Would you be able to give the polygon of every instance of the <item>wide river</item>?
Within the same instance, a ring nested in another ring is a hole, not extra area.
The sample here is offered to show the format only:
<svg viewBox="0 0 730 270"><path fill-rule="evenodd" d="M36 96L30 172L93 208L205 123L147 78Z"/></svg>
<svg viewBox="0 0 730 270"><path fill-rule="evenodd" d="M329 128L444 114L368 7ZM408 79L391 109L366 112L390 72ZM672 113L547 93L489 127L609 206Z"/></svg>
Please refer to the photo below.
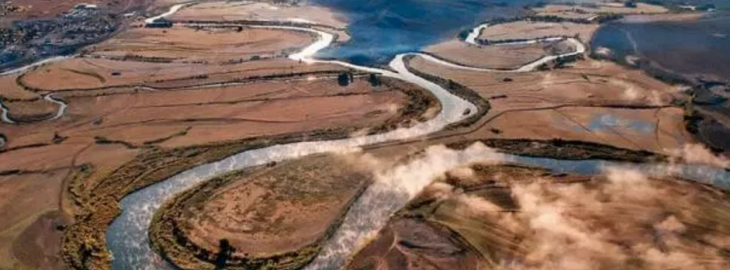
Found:
<svg viewBox="0 0 730 270"><path fill-rule="evenodd" d="M396 54L418 51L426 46L431 45L443 40L452 38L461 31L470 28L487 20L499 17L510 17L524 12L521 5L538 0L517 0L505 1L483 0L308 0L312 3L332 8L347 17L349 21L348 31L353 38L344 45L326 49L319 53L317 57L342 59L354 64L365 65L387 64Z"/></svg>

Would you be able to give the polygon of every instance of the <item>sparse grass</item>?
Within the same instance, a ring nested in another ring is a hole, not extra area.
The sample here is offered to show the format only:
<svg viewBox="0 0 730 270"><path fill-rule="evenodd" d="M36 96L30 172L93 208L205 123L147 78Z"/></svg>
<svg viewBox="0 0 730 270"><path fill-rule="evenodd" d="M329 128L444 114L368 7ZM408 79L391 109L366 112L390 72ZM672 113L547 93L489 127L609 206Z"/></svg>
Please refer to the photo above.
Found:
<svg viewBox="0 0 730 270"><path fill-rule="evenodd" d="M164 149L152 146L143 148L142 152L133 160L106 175L96 176L98 180L87 181L88 174L83 172L75 175L70 184L70 189L79 208L78 222L70 226L64 233L62 254L64 261L71 267L77 269L107 269L111 263L106 247L105 233L108 226L119 213L119 201L126 195L198 165L209 163L243 151L279 144L307 141L329 140L348 137L356 128L352 128L335 128L303 133L289 134L216 143L205 145ZM401 111L400 121L409 121L417 115L421 115L430 106L436 105L433 97L428 95L422 90L415 91L399 87L416 103L416 107ZM397 127L389 122L373 130L384 131ZM286 258L298 258L308 248L293 255L287 253ZM304 258L311 258L311 253L305 253ZM295 259L294 264L301 259Z"/></svg>
<svg viewBox="0 0 730 270"><path fill-rule="evenodd" d="M287 202L303 205L304 209L308 208L307 201L326 202L336 203L341 201L338 194L355 194L343 204L333 223L322 221L327 228L324 233L311 243L291 242L291 246L306 245L291 251L271 252L256 252L257 247L244 247L245 251L236 251L226 261L226 269L299 269L311 261L321 248L322 244L333 234L343 219L349 207L366 187L362 172L350 172L344 165L330 157L324 156L310 156L303 159L229 173L184 192L168 202L156 213L150 233L154 249L183 269L214 269L218 251L202 245L189 238L191 215L199 216L187 209L195 209L195 212L204 211L204 205L212 200L225 199L216 197L227 190L233 193L240 194L238 183L242 183L240 187L247 188L249 183L260 186L268 191L266 198L260 197L255 206L245 209L246 213L210 213L220 215L251 216L252 211L265 214L266 218L260 215L253 215L254 228L245 232L236 232L242 237L249 235L271 235L277 238L296 232L287 226L282 219L269 220L268 215L278 212L278 203ZM267 241L261 240L260 246L267 246ZM277 180L271 182L272 177Z"/></svg>

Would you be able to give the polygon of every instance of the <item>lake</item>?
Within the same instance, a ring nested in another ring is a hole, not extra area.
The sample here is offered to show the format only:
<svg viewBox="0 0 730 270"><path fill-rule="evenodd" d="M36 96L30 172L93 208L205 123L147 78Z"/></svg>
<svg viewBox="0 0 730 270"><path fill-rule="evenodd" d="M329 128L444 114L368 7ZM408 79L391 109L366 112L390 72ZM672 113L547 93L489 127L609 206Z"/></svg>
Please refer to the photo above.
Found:
<svg viewBox="0 0 730 270"><path fill-rule="evenodd" d="M351 41L338 47L324 50L317 56L321 58L336 58L360 65L381 65L387 63L394 56L400 53L418 51L424 47L456 36L460 31L474 26L492 18L513 16L525 11L520 7L531 0L519 0L500 3L488 0L310 0L311 3L329 7L346 16L350 21L348 29L352 37Z"/></svg>

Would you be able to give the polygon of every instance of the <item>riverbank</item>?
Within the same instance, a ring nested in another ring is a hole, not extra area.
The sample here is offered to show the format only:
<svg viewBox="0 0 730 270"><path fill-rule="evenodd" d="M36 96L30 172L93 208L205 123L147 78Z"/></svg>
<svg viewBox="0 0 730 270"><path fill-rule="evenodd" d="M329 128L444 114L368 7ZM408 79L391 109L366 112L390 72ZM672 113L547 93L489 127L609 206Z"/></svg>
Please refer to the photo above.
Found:
<svg viewBox="0 0 730 270"><path fill-rule="evenodd" d="M122 202L125 208L155 209L159 208L165 199L174 195L177 190L181 191L227 170L246 167L310 154L333 151L339 151L352 147L421 136L428 134L441 129L449 123L455 122L472 114L475 110L464 101L454 97L437 85L409 73L405 68L402 62L402 56L396 57L390 67L398 73L372 68L360 67L355 65L332 61L315 60L310 58L317 51L329 45L333 39L331 34L309 29L301 29L300 31L314 31L323 36L320 40L298 54L289 56L294 60L300 60L312 63L334 63L364 71L380 73L384 76L393 77L418 85L427 89L437 98L442 105L441 113L426 122L380 134L332 141L306 142L287 144L283 142L277 142L276 146L243 152L220 161L204 165L206 176L195 175L202 168L198 168L178 174L173 178L154 186L154 189L145 189L127 196ZM146 238L148 226L154 212L131 211L127 209L115 221L109 229L110 247L115 254L129 254L135 256L127 258L118 258L113 262L125 265L147 265L155 260L156 255L147 248L128 241L129 238L137 240ZM236 162L236 167L219 167L215 164L225 163ZM145 196L145 192L157 193L164 190L165 196ZM268 157L254 160L245 158L252 155L262 155ZM119 252L119 249L134 250L133 254L126 252ZM291 27L277 27L277 29L288 29ZM129 199L138 196L145 199Z"/></svg>
<svg viewBox="0 0 730 270"><path fill-rule="evenodd" d="M156 212L151 228L151 241L154 247L179 267L186 269L208 268L221 261L216 260L221 255L213 250L201 248L194 243L199 241L199 233L189 234L189 226L183 226L191 221L182 214L185 209L200 209L191 205L205 204L212 195L221 196L223 186L240 185L252 182L236 180L245 175L252 175L254 183L260 178L273 172L287 172L290 164L309 163L309 159L319 159L315 156L244 170L228 174L203 183L194 188L177 195ZM326 257L327 262L314 263L320 266L334 266L348 254L347 250L337 249L337 255L333 257L331 243L342 243L342 238L336 238L327 242L336 233L340 235L367 235L367 230L348 231L349 226L336 230L341 222L354 222L345 220L345 215L353 215L353 212L362 211L362 205L381 205L374 202L371 195L356 196L357 200L360 207L356 206L339 214L337 220L327 233L315 243L293 252L284 252L266 255L251 253L244 257L227 256L225 265L232 269L245 268L263 264L276 269L299 269L311 260L322 250L319 259ZM638 152L595 144L561 141L544 142L524 140L490 140L483 142L490 147L495 147L505 153L542 157L551 157L570 160L602 159L629 162L655 162L663 159L649 152ZM390 191L379 190L379 183L372 183L364 194L371 194L375 189L385 193L378 197L394 206L408 202L400 200L398 195L386 196ZM398 156L388 158L400 164L407 164L422 157L422 150L415 153L401 152ZM330 175L329 170L323 172L319 169L310 168L299 173L303 179L296 182L307 182L312 173ZM447 146L458 151L468 152L474 142L462 142ZM364 224L377 224L389 215L379 215L376 219L369 214L363 214L372 219ZM305 197L314 196L311 190L302 190L295 195ZM356 164L359 158L342 156L341 160L354 160ZM274 178L277 183L292 180L288 178ZM377 152L385 150L377 149L374 153L376 157L380 156ZM385 209L376 208L371 211L378 212ZM475 160L486 157L475 155ZM290 242L295 246L303 243L297 242ZM386 209L397 210L398 208L389 207ZM365 147L366 155L370 151ZM427 181L430 179L422 179L418 181ZM280 226L273 223L269 226ZM262 246L269 242L261 242ZM391 190L397 193L398 189ZM358 222L358 226L364 225Z"/></svg>
<svg viewBox="0 0 730 270"><path fill-rule="evenodd" d="M593 48L592 57L614 61L631 69L639 69L656 78L679 88L684 88L682 102L687 108L686 126L694 134L696 139L709 146L719 153L728 153L728 148L714 139L721 134L728 134L730 125L724 112L729 105L723 101L722 90L713 91L709 88L727 88L729 75L724 73L723 65L728 62L724 56L729 44L722 37L727 30L723 25L730 18L726 12L704 13L693 13L658 16L632 16L620 21L603 26L591 42ZM719 101L709 104L700 100L707 100L710 95ZM668 58L664 53L667 49L675 52ZM700 130L692 126L713 127ZM697 46L703 46L707 50L697 51ZM692 96L698 96L697 103ZM697 120L705 121L701 125Z"/></svg>
<svg viewBox="0 0 730 270"><path fill-rule="evenodd" d="M277 163L230 173L210 180L175 197L158 210L150 228L150 238L154 249L179 267L185 269L207 269L217 267L232 269L268 268L277 269L300 269L313 259L324 244L337 229L349 207L372 180L370 174L360 165L349 164L343 156L315 155L302 159ZM244 216L233 225L219 219L232 214L211 209L199 211L193 209L207 209L221 204L226 205L226 211L235 211L237 216ZM227 255L222 255L219 244L221 238L225 239L232 247ZM215 236L203 236L213 231L217 232ZM243 193L251 195L237 198ZM231 196L238 197L230 202Z"/></svg>
<svg viewBox="0 0 730 270"><path fill-rule="evenodd" d="M331 64L307 64L282 58L221 66L218 72L206 72L205 68L215 68L217 64L145 63L141 69L140 64L104 59L74 58L30 70L18 81L33 83L40 93L53 93L54 97L69 102L68 114L58 120L3 127L3 133L10 139L0 158L0 170L3 183L13 183L10 187L13 198L43 196L46 200L20 200L10 204L0 204L0 211L5 218L0 227L15 227L20 235L34 234L60 238L65 233L63 258L68 259L67 254L88 258L89 265L110 259L110 253L93 251L105 249L106 226L119 211L117 200L140 187L176 174L180 168L190 168L227 157L247 149L246 139L257 138L260 146L307 141L328 140L379 133L403 127L418 126L442 112L438 98L416 85L375 74L372 81L370 74ZM54 221L61 229L33 225L39 208L64 210ZM265 51L272 37L286 37L289 32L282 29L256 29L257 33L280 32L244 46L257 46ZM38 246L14 244L17 238L11 235L6 243L9 257L15 252L33 253ZM48 80L44 76L62 75L68 79L55 84L41 85ZM132 176L128 166L146 168ZM297 30L298 35L311 39L311 32ZM82 267L83 259L71 262L71 267ZM108 185L107 177L120 183ZM89 244L86 239L100 240L95 244ZM340 74L348 79L340 85ZM130 179L135 176L151 179ZM30 185L38 188L22 189ZM13 250L14 245L24 250ZM254 31L246 27L243 32ZM273 135L286 138L269 138ZM196 77L202 73L210 76Z"/></svg>

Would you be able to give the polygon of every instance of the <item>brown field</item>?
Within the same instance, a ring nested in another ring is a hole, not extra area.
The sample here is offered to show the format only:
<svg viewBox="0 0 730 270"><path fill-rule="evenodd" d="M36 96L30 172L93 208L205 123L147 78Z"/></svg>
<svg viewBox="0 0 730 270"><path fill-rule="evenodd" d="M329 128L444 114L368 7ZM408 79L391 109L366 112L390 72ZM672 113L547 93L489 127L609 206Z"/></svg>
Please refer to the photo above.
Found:
<svg viewBox="0 0 730 270"><path fill-rule="evenodd" d="M616 64L591 60L579 62L572 68L530 73L498 73L467 71L447 68L416 57L411 62L412 67L425 73L452 80L473 90L489 101L491 108L486 116L468 131L455 132L454 140L469 138L533 139L542 140L559 139L595 142L630 149L663 153L693 141L683 126L683 109L669 106L670 102L679 96L674 88L649 77L640 71L628 71Z"/></svg>
<svg viewBox="0 0 730 270"><path fill-rule="evenodd" d="M56 105L39 99L39 95L51 92L69 105L65 116L53 121L41 121L39 116L31 123L20 125L0 124L7 143L0 153L0 190L4 199L0 201L0 269L61 269L58 241L76 215L89 213L94 195L105 194L98 185L127 163L141 159L206 147L218 149L196 156L202 159L194 163L229 155L246 145L245 139L286 134L323 134L333 136L344 136L357 131L379 132L430 117L429 109L438 111L439 104L423 90L402 82L383 78L381 86L371 86L365 74L354 74L354 80L346 87L339 86L336 76L348 70L335 65L298 63L284 58L269 59L222 65L218 63L157 63L142 59L124 61L98 58L74 58L39 67L29 71L16 81L17 75L1 77L3 95L11 117L28 118L55 112ZM251 37L246 43L235 43L236 37L218 39L220 55L276 53L283 49L303 46L312 41L310 35L298 32L246 29L240 33L219 33ZM95 47L88 48L88 53L92 55L105 48L121 55L149 52L150 58L170 51L148 51L167 38L145 29L136 29ZM173 43L190 48L206 46L208 41L199 35L215 35L182 28L167 31ZM118 189L119 194L103 195L106 200L130 191ZM133 178L123 177L131 183L114 183L123 186L133 186ZM186 36L196 37L188 44L184 44ZM225 147L234 140L239 146Z"/></svg>
<svg viewBox="0 0 730 270"><path fill-rule="evenodd" d="M16 78L21 75L15 74L16 75L0 76L0 96L5 100L18 100L23 99L23 100L39 98L41 97L38 94L33 92L24 90L23 88L16 84Z"/></svg>
<svg viewBox="0 0 730 270"><path fill-rule="evenodd" d="M566 36L573 37L577 36L581 40L587 42L591 40L593 33L597 30L600 25L596 24L582 24L566 22L558 23L542 22L520 21L515 22L499 24L485 28L479 37L481 39L496 40L519 39L533 39L554 36Z"/></svg>
<svg viewBox="0 0 730 270"><path fill-rule="evenodd" d="M432 54L451 62L466 66L483 68L504 69L513 69L537 60L548 54L555 43L539 44L513 45L485 46L474 46L458 40L451 40L427 47L424 51Z"/></svg>
<svg viewBox="0 0 730 270"><path fill-rule="evenodd" d="M316 27L314 28L338 35L336 42L344 42L349 41L350 37L346 30L347 23L347 18L343 15L337 14L325 7L310 5L300 5L296 6L288 5L279 5L270 3L262 2L240 3L242 2L219 2L200 3L183 9L168 18L177 21L234 21L238 20L285 21L300 23L321 25L327 27Z"/></svg>
<svg viewBox="0 0 730 270"><path fill-rule="evenodd" d="M0 269L59 269L59 263L56 251L60 248L57 242L62 232L54 228L42 228L36 224L46 222L47 217L42 217L46 213L50 213L58 209L58 197L61 192L60 188L63 180L70 170L57 170L42 174L32 174L5 176L0 176L0 190L3 198L0 202L0 210L4 218L0 222ZM56 241L56 244L44 245L46 241ZM37 237L38 241L28 241L30 237ZM47 267L33 267L42 265L47 265Z"/></svg>
<svg viewBox="0 0 730 270"><path fill-rule="evenodd" d="M197 192L188 192L179 196L160 213L158 224L152 231L155 247L161 249L182 269L195 269L212 268L219 250L221 239L226 239L234 249L226 264L236 269L245 266L256 267L257 261L279 256L282 263L275 269L293 269L301 266L314 256L319 247L334 230L350 204L367 185L370 173L338 156L316 156L282 163L273 167L250 172L246 171L200 186ZM198 254L206 253L212 256L204 260L190 256L191 252ZM163 224L171 224L181 231L178 235L171 234L172 229Z"/></svg>
<svg viewBox="0 0 730 270"><path fill-rule="evenodd" d="M564 5L558 4L549 4L542 8L532 8L537 14L543 16L555 16L572 19L588 19L597 15L608 14L622 14L626 15L647 14L655 14L668 13L667 9L661 6L653 5L642 3L637 3L637 8L630 8L624 7L622 3L601 3L597 8L593 7Z"/></svg>
<svg viewBox="0 0 730 270"><path fill-rule="evenodd" d="M681 13L663 13L655 14L635 15L625 18L625 22L637 22L660 21L688 21L695 20L703 18L706 14L702 12L683 12Z"/></svg>
<svg viewBox="0 0 730 270"><path fill-rule="evenodd" d="M56 115L60 105L41 99L36 99L32 101L4 102L4 106L8 108L10 118L17 122L32 122L51 118Z"/></svg>
<svg viewBox="0 0 730 270"><path fill-rule="evenodd" d="M69 108L67 115L53 122L45 122L29 125L3 127L3 132L8 138L8 149L17 149L0 154L0 171L24 170L41 172L2 176L4 184L18 183L23 186L8 186L5 190L14 196L30 200L15 200L0 207L5 223L0 228L23 227L20 222L39 212L57 210L60 203L71 205L69 201L59 201L64 178L68 181L68 168L91 163L95 173L79 183L81 190L92 190L98 180L133 158L148 147L170 148L286 133L302 132L333 128L352 131L384 123L398 124L402 110L412 99L387 85L373 90L366 82L359 80L344 89L337 86L334 77L306 82L266 82L211 89L129 93L107 96L67 97ZM52 143L55 132L67 139L57 144ZM47 204L34 198L40 192L46 193ZM74 207L64 207L63 211L73 211ZM188 101L183 98L187 93L191 96ZM34 189L25 186L36 183ZM13 262L6 257L2 261ZM14 241L3 241L10 244Z"/></svg>
<svg viewBox="0 0 730 270"><path fill-rule="evenodd" d="M347 19L343 16L333 13L330 9L319 6L308 5L294 6L276 5L268 3L255 2L251 3L229 2L219 2L200 3L181 10L168 19L183 21L193 20L219 21L250 20L289 20L294 19L303 22L307 21L319 24L331 26L337 28L345 28L347 24Z"/></svg>
<svg viewBox="0 0 730 270"><path fill-rule="evenodd" d="M245 29L241 32L225 31L213 35L222 37L211 40L200 37L193 39L202 41L189 41L183 37L187 35L209 35L207 30L196 31L185 27L177 27L163 33L156 29L135 29L87 50L87 57L75 58L42 66L25 73L18 81L24 86L39 91L90 90L115 87L122 88L142 87L177 88L186 86L228 82L252 77L278 74L305 73L321 70L343 70L339 66L329 65L310 65L298 63L285 58L281 51L305 46L312 42L311 35L300 32L258 29ZM215 44L209 48L217 51L207 53L200 48ZM244 36L251 38L242 43L235 38ZM253 56L259 56L260 60L252 59ZM6 81L3 85L10 85L10 80ZM176 38L167 39L167 34ZM115 56L109 59L101 58ZM49 75L54 79L48 80Z"/></svg>
<svg viewBox="0 0 730 270"><path fill-rule="evenodd" d="M247 62L233 65L216 65L173 63L154 63L134 61L120 61L104 59L75 58L34 69L21 78L20 82L24 85L37 91L69 92L73 90L88 90L87 95L94 90L109 90L106 88L114 88L132 90L139 88L146 91L145 87L171 89L201 85L209 85L219 83L227 83L264 76L279 75L287 76L291 74L306 73L315 73L319 71L346 71L341 67L327 64L323 65L314 65L302 64L286 59L277 59ZM120 76L113 76L112 72L119 72ZM48 80L49 76L54 79Z"/></svg>
<svg viewBox="0 0 730 270"><path fill-rule="evenodd" d="M339 87L334 78L309 81L264 81L227 87L155 92L126 93L104 96L73 97L67 98L69 107L66 115L56 121L39 123L32 125L10 126L3 129L8 139L8 148L15 148L38 144L51 144L44 147L35 147L3 153L0 157L0 171L17 169L32 170L45 170L56 167L71 166L72 153L100 143L120 143L132 148L146 146L175 147L278 134L310 131L329 128L365 128L397 118L404 106L410 102L410 98L398 89L409 86L399 82L373 89L365 80L358 79L347 87ZM58 145L51 143L54 133L69 138ZM47 159L55 160L59 165L49 166Z"/></svg>
<svg viewBox="0 0 730 270"><path fill-rule="evenodd" d="M730 261L722 248L728 244L730 228L724 221L730 216L728 194L704 185L675 179L652 179L635 172L615 169L598 176L554 175L544 170L513 166L474 165L449 172L447 176L428 187L409 205L396 214L374 240L356 254L347 269L614 269L660 269L668 267L708 269L724 269L730 266Z"/></svg>
<svg viewBox="0 0 730 270"><path fill-rule="evenodd" d="M290 52L295 52L312 43L313 38L309 33L289 31L277 31L262 29L249 29L239 32L234 28L220 29L205 28L197 29L177 25L169 29L137 28L125 32L112 39L94 46L92 56L99 56L119 58L125 58L129 60L151 58L158 58L173 62L212 63L230 63L234 61L249 60L253 57L264 58L273 58L283 56Z"/></svg>

